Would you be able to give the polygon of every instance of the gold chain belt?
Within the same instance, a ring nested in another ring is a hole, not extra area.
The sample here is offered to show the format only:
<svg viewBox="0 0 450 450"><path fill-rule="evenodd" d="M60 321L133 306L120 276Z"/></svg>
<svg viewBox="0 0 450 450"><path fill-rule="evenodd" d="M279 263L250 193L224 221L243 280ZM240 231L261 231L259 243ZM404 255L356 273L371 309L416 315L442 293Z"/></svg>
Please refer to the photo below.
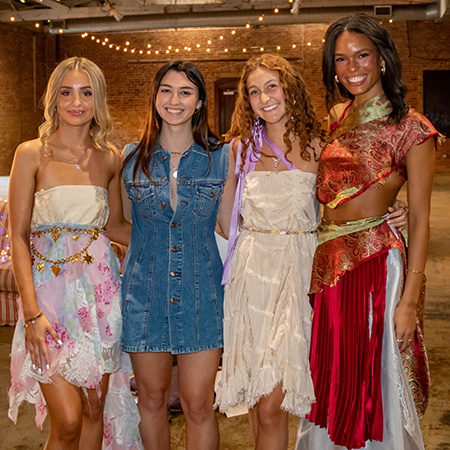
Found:
<svg viewBox="0 0 450 450"><path fill-rule="evenodd" d="M43 261L52 263L51 269L56 278L60 271L59 265L69 262L73 264L77 261L83 263L92 264L94 259L93 255L88 253L87 251L94 240L97 240L100 233L104 231L106 227L90 229L82 229L66 227L53 227L48 229L35 231L31 233L31 236L40 238L44 234L50 234L54 241L56 243L62 231L76 233L71 237L76 242L79 238L78 234L90 234L91 236L89 241L83 249L76 253L67 257L57 260L53 260L45 257L37 250L33 242L31 242L32 262L33 266L36 258L41 261L35 265L39 273L43 272L45 266Z"/></svg>
<svg viewBox="0 0 450 450"><path fill-rule="evenodd" d="M304 231L292 230L282 230L278 231L272 230L266 230L250 227L244 227L243 229L253 232L256 232L271 235L292 235L309 234L313 234L317 232L317 230Z"/></svg>

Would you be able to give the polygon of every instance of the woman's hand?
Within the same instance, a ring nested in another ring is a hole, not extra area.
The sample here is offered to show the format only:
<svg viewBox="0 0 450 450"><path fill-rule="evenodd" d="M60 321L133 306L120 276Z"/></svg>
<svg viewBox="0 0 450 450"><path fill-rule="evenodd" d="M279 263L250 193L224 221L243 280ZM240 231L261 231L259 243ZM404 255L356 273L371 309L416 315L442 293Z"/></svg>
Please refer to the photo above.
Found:
<svg viewBox="0 0 450 450"><path fill-rule="evenodd" d="M401 352L405 351L411 344L413 340L416 327L416 318L417 320L416 309L414 305L410 305L403 301L401 301L398 305L395 311L394 316L394 324L396 333L396 337L399 348Z"/></svg>
<svg viewBox="0 0 450 450"><path fill-rule="evenodd" d="M392 226L396 228L401 231L407 228L408 224L408 219L409 209L406 203L402 201L397 199L392 206L388 208L389 215L388 216L388 223Z"/></svg>
<svg viewBox="0 0 450 450"><path fill-rule="evenodd" d="M33 369L40 374L43 372L42 363L44 360L47 370L49 370L51 362L46 342L46 333L49 333L53 340L60 345L63 344L54 328L45 316L43 315L31 322L25 322L26 326L25 331L25 340L26 350L30 353Z"/></svg>

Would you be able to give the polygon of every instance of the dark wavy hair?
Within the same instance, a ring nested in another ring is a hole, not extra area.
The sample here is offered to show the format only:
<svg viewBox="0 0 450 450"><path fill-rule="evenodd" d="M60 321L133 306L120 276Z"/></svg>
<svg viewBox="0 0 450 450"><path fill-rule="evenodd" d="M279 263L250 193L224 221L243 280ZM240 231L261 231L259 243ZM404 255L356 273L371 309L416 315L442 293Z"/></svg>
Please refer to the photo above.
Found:
<svg viewBox="0 0 450 450"><path fill-rule="evenodd" d="M376 47L385 63L386 70L385 74L381 76L382 88L392 105L392 111L389 116L389 123L397 123L408 113L409 109L406 99L407 88L402 78L402 65L394 43L388 32L376 19L365 14L362 13L340 19L334 23L327 29L323 51L322 67L323 71L323 81L327 91L326 98L326 105L329 112L335 103L343 98L354 99L353 95L340 83L335 83L335 44L338 37L344 32L362 34L368 37Z"/></svg>
<svg viewBox="0 0 450 450"><path fill-rule="evenodd" d="M135 183L138 171L141 170L151 181L151 168L152 158L161 132L162 120L156 109L156 96L164 76L171 71L180 72L184 73L191 82L197 87L201 106L192 117L192 131L194 143L195 142L206 150L208 158L208 169L209 171L211 162L210 151L216 151L221 147L222 143L211 131L208 124L207 111L208 106L206 85L203 77L200 71L193 63L176 60L167 63L159 69L155 76L153 83L152 93L150 97L149 108L144 130L136 148L124 159L124 168L137 152L137 156L133 170L133 182Z"/></svg>
<svg viewBox="0 0 450 450"><path fill-rule="evenodd" d="M312 139L318 137L323 141L324 133L318 120L302 77L287 60L277 55L266 54L249 59L244 68L239 82L238 95L230 129L224 139L228 142L238 136L242 144L242 159L244 163L247 150L250 144L255 148L255 144L252 133L252 127L255 116L250 103L249 94L246 86L249 75L257 69L262 67L279 73L280 80L284 94L288 119L285 124L286 131L283 136L283 140L287 148L286 155L292 150L292 144L289 138L291 131L300 138L301 157L308 162L312 157L306 149L310 146L317 161L318 158L314 150L310 145Z"/></svg>

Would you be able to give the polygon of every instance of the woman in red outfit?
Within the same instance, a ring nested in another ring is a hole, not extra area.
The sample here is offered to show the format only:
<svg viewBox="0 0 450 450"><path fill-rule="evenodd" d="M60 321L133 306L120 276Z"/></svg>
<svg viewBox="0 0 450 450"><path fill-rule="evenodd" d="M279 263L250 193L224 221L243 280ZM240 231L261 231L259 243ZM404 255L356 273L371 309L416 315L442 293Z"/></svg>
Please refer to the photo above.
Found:
<svg viewBox="0 0 450 450"><path fill-rule="evenodd" d="M324 206L324 218L320 226L312 276L311 295L314 312L311 351L311 368L316 397L309 419L300 422L297 449L361 448L386 449L423 449L423 443L413 399L403 368L401 354L412 344L416 329L416 309L421 291L428 248L430 201L434 169L437 132L427 119L409 108L405 98L406 88L401 76L401 63L393 42L386 30L374 19L364 14L342 19L331 25L327 31L323 53L323 74L330 116L330 138L321 155L317 183L317 197ZM386 213L408 177L409 229L408 259L406 261L404 244L397 231L386 221ZM337 103L338 97L348 99L343 103Z"/></svg>

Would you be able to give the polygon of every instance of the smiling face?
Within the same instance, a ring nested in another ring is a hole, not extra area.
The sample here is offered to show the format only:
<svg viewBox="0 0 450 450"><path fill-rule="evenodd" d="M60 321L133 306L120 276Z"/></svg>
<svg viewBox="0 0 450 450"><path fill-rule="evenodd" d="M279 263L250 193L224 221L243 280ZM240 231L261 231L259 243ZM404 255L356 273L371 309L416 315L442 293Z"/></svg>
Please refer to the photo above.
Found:
<svg viewBox="0 0 450 450"><path fill-rule="evenodd" d="M286 107L284 91L280 79L279 72L262 67L258 67L247 78L246 86L249 98L250 104L254 113L261 118L265 120L266 124L274 124L283 121L283 125L286 121Z"/></svg>
<svg viewBox="0 0 450 450"><path fill-rule="evenodd" d="M83 126L91 123L94 116L94 103L92 86L88 76L85 71L75 70L68 73L62 81L59 91L57 105L57 109L59 116L60 126L68 125L69 126Z"/></svg>
<svg viewBox="0 0 450 450"><path fill-rule="evenodd" d="M335 69L338 79L349 92L354 95L356 104L360 104L366 100L382 93L383 91L381 80L381 66L384 62L381 57L376 47L373 43L366 35L356 33L344 32L336 39L334 59Z"/></svg>
<svg viewBox="0 0 450 450"><path fill-rule="evenodd" d="M163 122L172 126L187 124L191 125L191 121L196 109L200 108L203 103L199 99L199 95L197 86L189 80L185 73L171 70L163 78L157 92L155 103L156 109Z"/></svg>

